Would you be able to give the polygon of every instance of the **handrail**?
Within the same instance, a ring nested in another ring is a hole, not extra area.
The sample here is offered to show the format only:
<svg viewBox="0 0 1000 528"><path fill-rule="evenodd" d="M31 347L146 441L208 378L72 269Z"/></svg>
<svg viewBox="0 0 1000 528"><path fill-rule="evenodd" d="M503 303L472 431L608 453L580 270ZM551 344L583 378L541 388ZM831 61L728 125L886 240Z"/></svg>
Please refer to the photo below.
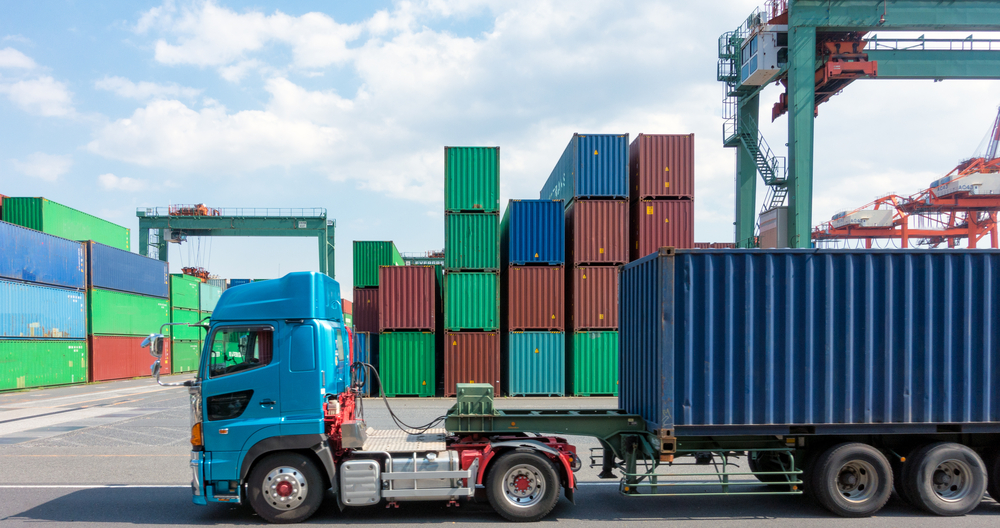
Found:
<svg viewBox="0 0 1000 528"><path fill-rule="evenodd" d="M976 39L971 35L964 39L941 39L920 37L916 38L880 38L877 34L865 39L867 40L866 51L879 50L928 50L963 51L1000 51L1000 39Z"/></svg>
<svg viewBox="0 0 1000 528"><path fill-rule="evenodd" d="M136 210L138 217L181 217L185 218L216 217L222 216L227 217L287 217L310 218L327 218L327 208L211 208L212 215L203 215L171 214L172 207L141 207Z"/></svg>

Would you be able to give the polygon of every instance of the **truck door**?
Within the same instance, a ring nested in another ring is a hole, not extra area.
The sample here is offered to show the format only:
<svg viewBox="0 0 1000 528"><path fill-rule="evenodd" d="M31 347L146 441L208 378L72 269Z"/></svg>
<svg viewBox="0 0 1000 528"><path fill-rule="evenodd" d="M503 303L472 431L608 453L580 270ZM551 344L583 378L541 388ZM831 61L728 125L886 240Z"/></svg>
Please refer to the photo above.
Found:
<svg viewBox="0 0 1000 528"><path fill-rule="evenodd" d="M285 436L323 433L324 417L322 406L325 396L323 392L323 378L330 376L334 373L325 371L318 361L317 328L312 321L299 323L286 321L282 335L287 336L280 344L283 356L287 358L280 370L282 379L281 384L282 393L281 400L281 434Z"/></svg>
<svg viewBox="0 0 1000 528"><path fill-rule="evenodd" d="M275 436L280 422L279 403L279 373L280 363L274 351L274 329L272 325L217 326L209 338L206 374L202 386L204 416L203 431L206 451L212 451L213 479L237 478L228 474L238 472L238 456L248 439L265 428L273 426Z"/></svg>

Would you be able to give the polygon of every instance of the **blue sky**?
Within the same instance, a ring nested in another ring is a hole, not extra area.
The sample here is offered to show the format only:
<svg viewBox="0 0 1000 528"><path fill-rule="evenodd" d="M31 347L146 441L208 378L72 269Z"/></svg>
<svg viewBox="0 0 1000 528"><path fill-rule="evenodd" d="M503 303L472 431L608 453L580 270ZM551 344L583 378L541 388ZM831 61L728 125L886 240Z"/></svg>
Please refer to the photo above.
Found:
<svg viewBox="0 0 1000 528"><path fill-rule="evenodd" d="M405 2L4 2L0 35L0 194L46 197L132 228L137 248L136 208L200 202L219 207L325 207L338 224L337 279L349 286L351 240L393 240L403 252L443 248L443 146L448 145L500 145L502 198L534 198L572 133L696 133L696 240L732 240L734 156L721 146L721 84L715 81L717 37L740 24L756 1L640 2L509 0L413 1ZM863 81L823 105L817 118L815 223L889 192L914 193L974 153L1000 105L1000 82ZM316 245L309 239L216 239L171 246L171 269L200 264L225 277L270 277L316 266ZM786 123L784 117L762 128L772 146L784 144ZM780 91L770 87L762 99L762 123Z"/></svg>

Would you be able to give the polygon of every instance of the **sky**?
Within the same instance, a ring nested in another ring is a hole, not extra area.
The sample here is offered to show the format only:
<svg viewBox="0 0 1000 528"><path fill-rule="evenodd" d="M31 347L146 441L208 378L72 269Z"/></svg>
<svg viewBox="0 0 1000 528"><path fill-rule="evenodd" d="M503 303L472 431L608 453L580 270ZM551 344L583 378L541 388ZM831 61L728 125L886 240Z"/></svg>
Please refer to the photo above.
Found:
<svg viewBox="0 0 1000 528"><path fill-rule="evenodd" d="M138 248L137 208L203 203L212 207L325 208L337 224L336 277L350 299L352 240L393 240L403 253L443 248L443 147L449 145L501 146L501 204L512 198L535 198L573 133L695 133L696 142L695 239L708 242L733 240L734 150L722 148L722 84L716 81L717 41L720 34L736 28L758 3L744 0L684 1L512 0L298 1L242 3L218 1L72 1L20 2L1 0L0 47L0 195L42 196L131 228L133 249ZM1000 106L1000 81L858 81L820 107L816 121L814 225L887 193L912 194L976 153ZM194 264L226 278L274 278L292 271L317 270L317 247L312 239L208 238L170 246L171 271ZM767 117L781 90L769 86L761 99L761 129L772 148L787 142L787 117L770 124Z"/></svg>

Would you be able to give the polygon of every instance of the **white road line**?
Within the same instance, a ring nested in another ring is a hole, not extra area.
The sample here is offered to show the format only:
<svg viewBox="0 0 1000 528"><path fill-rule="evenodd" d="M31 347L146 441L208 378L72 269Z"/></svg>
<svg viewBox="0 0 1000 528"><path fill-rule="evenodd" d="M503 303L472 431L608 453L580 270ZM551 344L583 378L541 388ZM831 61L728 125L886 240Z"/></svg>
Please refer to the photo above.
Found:
<svg viewBox="0 0 1000 528"><path fill-rule="evenodd" d="M77 400L90 399L97 397L105 399L121 396L127 396L169 390L170 388L160 386L152 383L148 386L143 386L112 390L104 390L90 391L80 394L61 397L38 400L24 401L16 403L4 404L0 404L0 406L9 409L19 409L40 407L44 406L55 407L70 405L77 403ZM183 390L184 387L177 387Z"/></svg>
<svg viewBox="0 0 1000 528"><path fill-rule="evenodd" d="M51 415L25 419L0 425L0 436L9 435L33 429L52 426L80 420L96 418L108 414L124 413L133 410L133 408L109 407L92 407Z"/></svg>
<svg viewBox="0 0 1000 528"><path fill-rule="evenodd" d="M0 489L96 489L119 488L185 488L190 489L192 485L127 485L105 484L88 485L83 484L81 485L0 485Z"/></svg>

